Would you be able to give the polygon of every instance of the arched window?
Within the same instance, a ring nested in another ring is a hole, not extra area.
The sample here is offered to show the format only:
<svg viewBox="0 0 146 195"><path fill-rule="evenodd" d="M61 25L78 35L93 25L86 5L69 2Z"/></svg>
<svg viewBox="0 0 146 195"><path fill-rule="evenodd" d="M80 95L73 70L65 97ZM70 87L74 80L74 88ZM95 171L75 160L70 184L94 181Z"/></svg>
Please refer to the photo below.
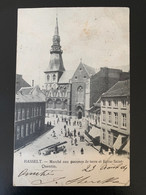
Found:
<svg viewBox="0 0 146 195"><path fill-rule="evenodd" d="M53 74L53 81L56 80L56 76L57 75Z"/></svg>
<svg viewBox="0 0 146 195"><path fill-rule="evenodd" d="M82 85L81 87L80 85L77 89L77 102L82 103L84 102L84 93Z"/></svg>
<svg viewBox="0 0 146 195"><path fill-rule="evenodd" d="M50 78L49 74L48 76L47 74L47 82L49 82Z"/></svg>
<svg viewBox="0 0 146 195"><path fill-rule="evenodd" d="M56 108L61 109L62 109L62 103L60 99L57 99L56 102Z"/></svg>
<svg viewBox="0 0 146 195"><path fill-rule="evenodd" d="M47 103L48 107L49 108L53 108L53 102L50 98Z"/></svg>

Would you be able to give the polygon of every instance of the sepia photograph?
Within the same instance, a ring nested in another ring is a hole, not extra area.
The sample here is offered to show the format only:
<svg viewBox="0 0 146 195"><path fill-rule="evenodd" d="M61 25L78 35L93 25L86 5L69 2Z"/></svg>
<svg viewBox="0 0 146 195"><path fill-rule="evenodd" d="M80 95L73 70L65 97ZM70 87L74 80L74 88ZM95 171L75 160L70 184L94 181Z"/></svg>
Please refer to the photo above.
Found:
<svg viewBox="0 0 146 195"><path fill-rule="evenodd" d="M13 186L130 186L130 74L129 21L130 8L122 7L61 7L59 8L19 8L17 12L17 44L16 67L15 106L14 133Z"/></svg>

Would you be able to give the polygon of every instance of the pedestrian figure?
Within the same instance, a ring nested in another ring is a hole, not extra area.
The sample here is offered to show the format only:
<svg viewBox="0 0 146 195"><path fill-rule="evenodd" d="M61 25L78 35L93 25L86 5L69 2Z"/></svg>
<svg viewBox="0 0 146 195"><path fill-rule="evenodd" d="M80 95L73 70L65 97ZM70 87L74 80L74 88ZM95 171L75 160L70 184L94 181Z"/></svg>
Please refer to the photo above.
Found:
<svg viewBox="0 0 146 195"><path fill-rule="evenodd" d="M71 139L73 135L71 131L70 133L70 137Z"/></svg>
<svg viewBox="0 0 146 195"><path fill-rule="evenodd" d="M108 154L111 154L111 151L109 147L108 150Z"/></svg>
<svg viewBox="0 0 146 195"><path fill-rule="evenodd" d="M61 134L63 134L62 128L61 130Z"/></svg>
<svg viewBox="0 0 146 195"><path fill-rule="evenodd" d="M74 129L74 137L76 137L76 129Z"/></svg>
<svg viewBox="0 0 146 195"><path fill-rule="evenodd" d="M51 120L50 122L50 128L51 126Z"/></svg>
<svg viewBox="0 0 146 195"><path fill-rule="evenodd" d="M66 154L66 150L67 151L65 146L63 146L63 154Z"/></svg>
<svg viewBox="0 0 146 195"><path fill-rule="evenodd" d="M75 145L76 147L77 145L77 139L76 137L74 141Z"/></svg>
<svg viewBox="0 0 146 195"><path fill-rule="evenodd" d="M80 137L80 131L78 131L78 137Z"/></svg>
<svg viewBox="0 0 146 195"><path fill-rule="evenodd" d="M81 154L84 154L84 150L85 149L81 148Z"/></svg>
<svg viewBox="0 0 146 195"><path fill-rule="evenodd" d="M75 144L73 142L73 138L71 138L71 145Z"/></svg>
<svg viewBox="0 0 146 195"><path fill-rule="evenodd" d="M68 127L68 136L70 136L70 131Z"/></svg>
<svg viewBox="0 0 146 195"><path fill-rule="evenodd" d="M113 149L113 153L115 156L116 152L115 148L113 148Z"/></svg>
<svg viewBox="0 0 146 195"><path fill-rule="evenodd" d="M101 146L99 152L101 154L103 154L103 150Z"/></svg>
<svg viewBox="0 0 146 195"><path fill-rule="evenodd" d="M54 149L55 153L59 152L57 150L57 146L55 146Z"/></svg>
<svg viewBox="0 0 146 195"><path fill-rule="evenodd" d="M83 142L84 142L84 135L81 135L80 137L80 141Z"/></svg>
<svg viewBox="0 0 146 195"><path fill-rule="evenodd" d="M64 125L64 129L66 130L66 125Z"/></svg>
<svg viewBox="0 0 146 195"><path fill-rule="evenodd" d="M73 151L73 155L75 155L75 151Z"/></svg>
<svg viewBox="0 0 146 195"><path fill-rule="evenodd" d="M20 157L22 155L21 151L20 153Z"/></svg>
<svg viewBox="0 0 146 195"><path fill-rule="evenodd" d="M56 137L55 131L53 129L53 137Z"/></svg>

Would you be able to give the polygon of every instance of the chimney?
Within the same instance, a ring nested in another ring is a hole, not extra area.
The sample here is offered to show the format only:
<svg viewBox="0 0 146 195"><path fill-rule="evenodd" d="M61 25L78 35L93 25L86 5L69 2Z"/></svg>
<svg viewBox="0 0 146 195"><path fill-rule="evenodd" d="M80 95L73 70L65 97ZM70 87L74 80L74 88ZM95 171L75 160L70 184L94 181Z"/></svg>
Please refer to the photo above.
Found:
<svg viewBox="0 0 146 195"><path fill-rule="evenodd" d="M34 87L34 80L32 80L32 87Z"/></svg>

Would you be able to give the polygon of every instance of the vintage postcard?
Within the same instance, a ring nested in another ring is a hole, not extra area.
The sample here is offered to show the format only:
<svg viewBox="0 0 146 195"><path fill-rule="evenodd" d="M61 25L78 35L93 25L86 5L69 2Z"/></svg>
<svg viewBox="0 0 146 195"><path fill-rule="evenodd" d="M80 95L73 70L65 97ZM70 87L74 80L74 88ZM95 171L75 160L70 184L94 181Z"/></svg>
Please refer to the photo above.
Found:
<svg viewBox="0 0 146 195"><path fill-rule="evenodd" d="M13 182L14 186L130 186L130 73L129 50L129 8L119 7L109 7L71 8L30 8L18 9L17 37L16 76L15 112L14 131L14 149Z"/></svg>

